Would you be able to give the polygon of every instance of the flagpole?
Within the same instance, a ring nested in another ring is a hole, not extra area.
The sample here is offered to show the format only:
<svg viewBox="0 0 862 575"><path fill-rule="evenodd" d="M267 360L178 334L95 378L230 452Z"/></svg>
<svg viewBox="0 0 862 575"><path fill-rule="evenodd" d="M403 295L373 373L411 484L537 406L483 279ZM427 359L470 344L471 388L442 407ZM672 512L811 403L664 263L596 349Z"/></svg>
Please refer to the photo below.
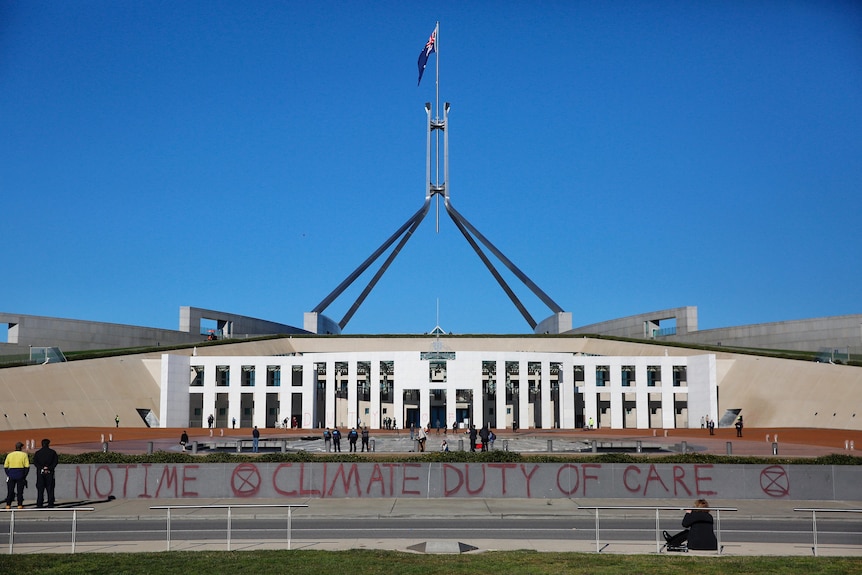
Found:
<svg viewBox="0 0 862 575"><path fill-rule="evenodd" d="M439 26L438 20L435 25L435 32L434 30L436 56L435 61L435 122L439 122L439 73L440 51ZM435 185L440 186L439 177L440 168L439 163L439 130L435 130ZM436 228L436 232L439 233L439 194L436 194Z"/></svg>

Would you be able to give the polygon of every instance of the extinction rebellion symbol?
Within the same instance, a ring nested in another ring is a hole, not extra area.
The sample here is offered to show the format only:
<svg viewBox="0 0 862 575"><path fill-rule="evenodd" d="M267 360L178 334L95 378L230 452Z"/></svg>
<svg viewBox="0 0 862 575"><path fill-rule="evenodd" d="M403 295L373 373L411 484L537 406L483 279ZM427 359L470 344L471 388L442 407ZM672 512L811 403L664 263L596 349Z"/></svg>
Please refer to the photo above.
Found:
<svg viewBox="0 0 862 575"><path fill-rule="evenodd" d="M235 496L240 497L252 497L259 491L261 484L261 476L256 466L250 463L242 463L234 469L231 480L231 487Z"/></svg>
<svg viewBox="0 0 862 575"><path fill-rule="evenodd" d="M760 476L760 483L762 491L771 497L778 498L788 496L790 492L790 482L786 471L782 466L768 466L762 470Z"/></svg>

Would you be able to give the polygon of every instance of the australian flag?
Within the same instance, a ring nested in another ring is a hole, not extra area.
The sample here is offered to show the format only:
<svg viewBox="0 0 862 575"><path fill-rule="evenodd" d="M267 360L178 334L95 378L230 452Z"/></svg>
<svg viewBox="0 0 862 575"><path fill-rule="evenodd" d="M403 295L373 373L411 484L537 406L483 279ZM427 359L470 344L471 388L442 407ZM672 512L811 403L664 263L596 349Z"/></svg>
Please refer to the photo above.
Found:
<svg viewBox="0 0 862 575"><path fill-rule="evenodd" d="M429 56L436 51L436 38L437 30L435 26L435 29L430 36L418 59L418 68L419 76L417 86L421 83L422 76L426 67Z"/></svg>

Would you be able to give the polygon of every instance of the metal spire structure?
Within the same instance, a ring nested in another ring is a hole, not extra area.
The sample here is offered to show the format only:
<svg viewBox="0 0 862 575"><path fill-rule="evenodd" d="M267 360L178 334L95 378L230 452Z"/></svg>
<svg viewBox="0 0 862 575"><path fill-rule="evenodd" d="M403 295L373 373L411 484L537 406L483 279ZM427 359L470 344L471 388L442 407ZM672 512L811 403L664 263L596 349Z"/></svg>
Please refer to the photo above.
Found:
<svg viewBox="0 0 862 575"><path fill-rule="evenodd" d="M453 207L449 194L448 129L449 102L444 103L442 119L439 114L439 21L424 51L420 56L420 77L429 53L436 52L435 104L425 103L427 120L426 143L426 174L427 190L422 207L415 213L309 313L305 317L305 329L314 333L341 333L360 306L400 252L428 213L432 197L437 201L437 229L439 233L439 202L442 197L446 212L484 264L534 331L558 333L571 328L571 317ZM550 309L553 315L542 322L540 330L537 323L483 250L480 243L504 265ZM395 246L340 321L336 322L323 314L328 307L394 244ZM442 132L443 138L443 180L440 179L440 136ZM434 163L434 172L432 180L432 133L435 137L433 149Z"/></svg>

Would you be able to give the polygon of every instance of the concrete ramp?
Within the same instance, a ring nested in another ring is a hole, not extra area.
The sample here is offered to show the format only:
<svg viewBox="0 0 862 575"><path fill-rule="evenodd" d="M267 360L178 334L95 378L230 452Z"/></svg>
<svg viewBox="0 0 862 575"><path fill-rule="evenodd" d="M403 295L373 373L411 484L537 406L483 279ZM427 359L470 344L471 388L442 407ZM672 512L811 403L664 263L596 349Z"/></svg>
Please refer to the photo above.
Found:
<svg viewBox="0 0 862 575"><path fill-rule="evenodd" d="M408 549L416 552L430 554L457 554L465 552L477 550L478 548L461 542L445 540L433 540L409 546Z"/></svg>

